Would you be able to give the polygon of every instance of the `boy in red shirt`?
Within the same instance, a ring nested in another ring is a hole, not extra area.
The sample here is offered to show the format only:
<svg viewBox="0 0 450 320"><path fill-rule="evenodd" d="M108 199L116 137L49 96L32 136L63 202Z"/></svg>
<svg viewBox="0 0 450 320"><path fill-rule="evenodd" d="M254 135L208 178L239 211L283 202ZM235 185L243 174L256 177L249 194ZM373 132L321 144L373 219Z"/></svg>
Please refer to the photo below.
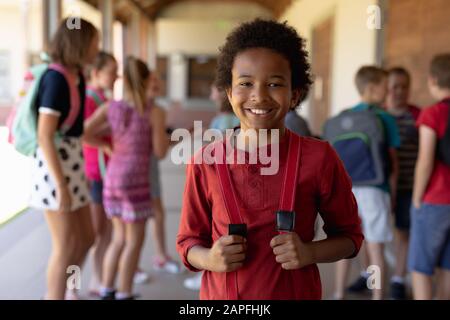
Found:
<svg viewBox="0 0 450 320"><path fill-rule="evenodd" d="M281 23L256 19L252 22L243 24L231 33L221 51L218 62L217 85L226 91L233 109L241 124L241 129L236 135L237 144L244 139L245 133L252 130L271 129L279 130L279 171L272 175L261 175L260 170L264 164L228 164L229 176L236 192L236 197L242 219L247 225L247 236L227 235L230 222L217 173L214 164L188 164L187 175L179 233L177 237L177 248L186 267L193 271L204 271L200 295L200 299L321 299L320 275L316 263L334 262L340 259L353 257L357 254L363 239L356 203L351 190L351 182L338 156L328 143L309 138L300 137L300 159L298 167L299 175L294 203L295 227L292 232L280 234L276 231L275 213L278 209L288 154L296 151L289 149L290 139L295 139L294 134L285 128L284 119L288 111L295 108L306 96L311 83L309 66L303 40L293 28ZM313 242L315 221L318 212L325 222L324 229L328 236L325 240ZM233 148L233 155L242 155L248 160L257 150ZM233 286L236 290L234 297L230 294L230 286L226 275L235 271L236 277ZM264 146L270 150L276 147L269 145Z"/></svg>
<svg viewBox="0 0 450 320"><path fill-rule="evenodd" d="M450 53L434 57L431 66L428 84L431 96L439 102L425 109L421 114L417 122L419 129L419 148L418 159L415 171L415 179L413 193L413 206L411 214L412 225L409 252L409 268L412 273L413 294L415 299L433 299L432 278L436 267L441 269L440 278L438 282L437 298L446 300L450 299L450 165L444 163L436 154L438 143L444 136L449 129L450 97Z"/></svg>

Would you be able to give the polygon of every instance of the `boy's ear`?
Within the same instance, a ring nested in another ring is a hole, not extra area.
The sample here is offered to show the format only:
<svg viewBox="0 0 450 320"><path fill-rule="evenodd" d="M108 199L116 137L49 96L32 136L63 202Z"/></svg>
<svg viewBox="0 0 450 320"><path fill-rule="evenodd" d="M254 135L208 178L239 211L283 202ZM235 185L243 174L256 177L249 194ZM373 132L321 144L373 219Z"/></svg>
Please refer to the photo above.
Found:
<svg viewBox="0 0 450 320"><path fill-rule="evenodd" d="M367 83L363 90L363 95L371 97L374 90L375 84L373 83Z"/></svg>
<svg viewBox="0 0 450 320"><path fill-rule="evenodd" d="M228 100L230 101L232 97L232 92L231 88L226 88L225 90Z"/></svg>
<svg viewBox="0 0 450 320"><path fill-rule="evenodd" d="M292 90L292 95L290 109L292 110L296 108L298 106L303 93L304 92L300 89L296 89Z"/></svg>

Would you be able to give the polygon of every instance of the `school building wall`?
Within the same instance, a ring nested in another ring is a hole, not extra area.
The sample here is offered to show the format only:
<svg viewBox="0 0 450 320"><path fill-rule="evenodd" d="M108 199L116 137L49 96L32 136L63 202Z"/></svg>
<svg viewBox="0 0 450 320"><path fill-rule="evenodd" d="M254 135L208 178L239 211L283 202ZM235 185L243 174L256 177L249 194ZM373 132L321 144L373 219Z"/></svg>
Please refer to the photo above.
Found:
<svg viewBox="0 0 450 320"><path fill-rule="evenodd" d="M227 34L236 24L228 21L220 23L213 20L202 21L172 18L157 19L156 26L158 56L163 56L167 57L169 62L168 69L169 77L168 90L169 98L173 100L181 101L187 98L188 64L188 56L216 56L218 52L218 48L223 42Z"/></svg>
<svg viewBox="0 0 450 320"><path fill-rule="evenodd" d="M0 107L10 106L15 97L15 93L19 90L25 69L27 60L30 54L37 52L41 49L42 37L42 20L40 15L41 9L41 1L30 1L27 6L18 1L10 0L1 0L0 3L0 97Z"/></svg>
<svg viewBox="0 0 450 320"><path fill-rule="evenodd" d="M429 93L427 82L430 62L435 55L450 52L450 1L446 0L390 0L385 3L387 12L386 23L384 27L384 65L387 67L393 67L399 65L405 67L411 74L412 79L411 90L411 102L423 107L433 104L433 100Z"/></svg>
<svg viewBox="0 0 450 320"><path fill-rule="evenodd" d="M9 0L0 0L0 108L0 125L4 123L6 117L17 96L23 81L23 76L29 65L35 62L43 48L43 8L42 1L32 0L25 1ZM65 17L74 13L90 21L97 27L101 27L101 17L98 11L81 0L64 0L62 4L62 16Z"/></svg>
<svg viewBox="0 0 450 320"><path fill-rule="evenodd" d="M64 0L62 4L62 17L64 18L70 16L79 16L87 20L93 24L98 30L101 30L101 15L100 11L91 6L85 2L80 0Z"/></svg>
<svg viewBox="0 0 450 320"><path fill-rule="evenodd" d="M378 4L376 0L323 0L319 1L313 0L300 0L295 2L281 18L280 22L286 20L307 40L307 49L311 51L312 35L315 27L328 18L334 17L334 26L331 80L330 93L330 110L331 116L359 101L359 97L354 84L354 76L358 68L363 65L376 63L377 33L380 31L368 29L367 23L371 16L368 12L369 6ZM308 118L311 113L309 109L310 103L306 102L301 113Z"/></svg>
<svg viewBox="0 0 450 320"><path fill-rule="evenodd" d="M329 114L333 115L358 101L358 95L353 80L355 72L361 65L382 62L387 67L398 64L406 66L413 74L412 100L420 105L431 103L426 86L426 76L432 55L450 50L449 25L447 19L450 13L449 1L445 0L307 0L295 0L279 20L287 20L290 25L294 26L307 41L307 48L311 51L314 31L329 18L333 18L330 84L326 89ZM230 30L239 23L256 17L271 18L271 13L259 5L247 3L204 3L188 1L172 5L162 12L156 22L151 23L144 19L135 24L140 32L133 32L129 25L123 28L115 21L114 32L120 39L114 42L114 54L137 52L155 67L156 55L168 57L169 100L187 100L188 63L187 58L194 56L215 56ZM0 0L0 95L0 124L4 117L4 106L10 106L20 87L27 62L42 49L43 36L42 1L34 0L24 1ZM101 12L80 0L62 0L62 16L76 13L101 28ZM366 25L371 18L370 6L378 4L386 9L381 30L371 29ZM302 114L311 119L312 94L304 104ZM195 101L194 106L206 108L211 106ZM128 37L124 48L117 44ZM144 31L148 31L148 36L143 35ZM26 19L23 12L28 12ZM311 60L315 58L311 52Z"/></svg>
<svg viewBox="0 0 450 320"><path fill-rule="evenodd" d="M156 46L158 56L168 57L169 65L169 85L169 99L179 101L186 100L188 96L187 92L188 70L187 58L194 56L217 56L219 47L223 44L228 33L241 22L250 20L256 17L271 18L271 13L262 7L249 3L210 3L190 1L175 4L164 10L156 21ZM210 103L196 101L192 106L205 108L212 107Z"/></svg>

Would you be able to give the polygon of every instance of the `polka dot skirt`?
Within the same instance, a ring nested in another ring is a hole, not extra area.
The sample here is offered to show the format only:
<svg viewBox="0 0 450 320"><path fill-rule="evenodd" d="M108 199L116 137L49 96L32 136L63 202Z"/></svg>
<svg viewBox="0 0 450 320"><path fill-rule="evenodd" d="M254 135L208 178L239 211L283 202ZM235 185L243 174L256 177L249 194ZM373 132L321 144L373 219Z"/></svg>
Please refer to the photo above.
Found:
<svg viewBox="0 0 450 320"><path fill-rule="evenodd" d="M63 139L59 139L55 142L59 160L72 198L72 206L71 211L74 211L87 205L90 201L87 182L84 172L84 165L81 142L79 138L65 137ZM59 205L57 200L56 185L51 175L45 160L42 150L38 148L33 158L32 171L32 186L30 206L37 209L46 210L51 210L55 211L59 209Z"/></svg>

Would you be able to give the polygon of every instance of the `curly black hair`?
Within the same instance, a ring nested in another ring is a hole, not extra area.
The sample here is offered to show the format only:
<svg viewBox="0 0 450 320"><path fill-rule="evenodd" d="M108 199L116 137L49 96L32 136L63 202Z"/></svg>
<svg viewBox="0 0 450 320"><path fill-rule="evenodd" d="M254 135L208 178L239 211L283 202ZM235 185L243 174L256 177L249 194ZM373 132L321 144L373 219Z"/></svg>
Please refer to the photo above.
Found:
<svg viewBox="0 0 450 320"><path fill-rule="evenodd" d="M265 48L270 49L282 55L289 61L291 69L292 77L291 81L293 89L301 89L302 93L299 103L305 99L312 83L311 76L310 65L308 61L308 54L305 48L305 40L301 38L293 27L287 25L287 22L281 23L276 21L259 19L241 24L229 34L224 45L220 49L216 73L216 86L222 89L226 89L230 87L232 82L232 69L235 57L241 52L251 48Z"/></svg>

